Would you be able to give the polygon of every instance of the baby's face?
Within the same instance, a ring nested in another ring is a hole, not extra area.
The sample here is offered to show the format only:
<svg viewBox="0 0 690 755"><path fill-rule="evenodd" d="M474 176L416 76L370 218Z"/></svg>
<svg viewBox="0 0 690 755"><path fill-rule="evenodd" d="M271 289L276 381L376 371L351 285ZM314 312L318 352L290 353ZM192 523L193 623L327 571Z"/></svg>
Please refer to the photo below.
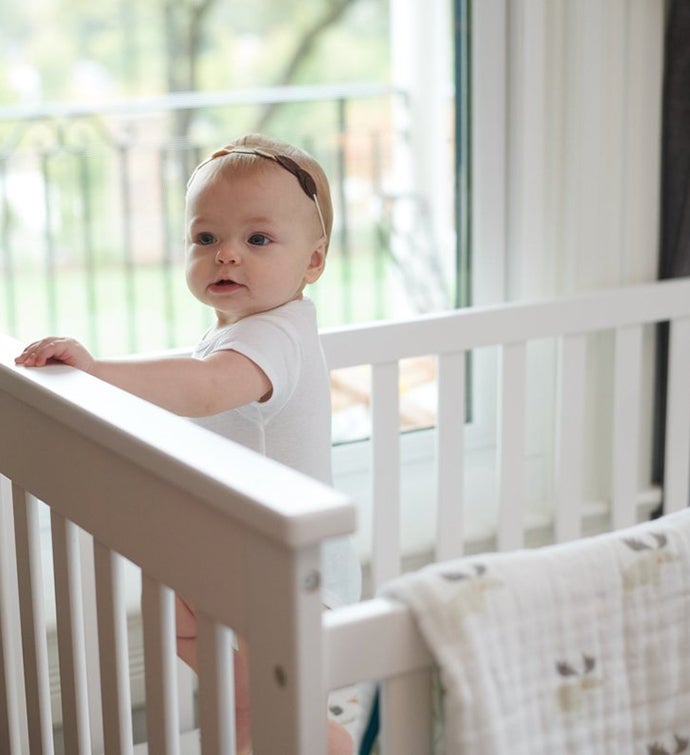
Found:
<svg viewBox="0 0 690 755"><path fill-rule="evenodd" d="M315 205L303 192L294 176L279 166L268 163L255 170L238 172L228 168L219 169L211 163L196 176L188 192L186 211L186 278L191 292L202 302L214 308L220 325L233 323L251 314L269 310L302 296L302 287L317 280L323 270L325 259L325 240L322 235Z"/></svg>

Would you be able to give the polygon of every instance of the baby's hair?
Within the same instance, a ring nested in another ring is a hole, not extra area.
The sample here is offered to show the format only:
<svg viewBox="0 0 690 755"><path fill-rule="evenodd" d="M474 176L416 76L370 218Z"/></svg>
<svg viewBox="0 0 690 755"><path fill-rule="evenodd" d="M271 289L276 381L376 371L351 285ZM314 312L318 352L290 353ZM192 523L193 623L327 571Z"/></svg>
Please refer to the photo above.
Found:
<svg viewBox="0 0 690 755"><path fill-rule="evenodd" d="M329 184L325 173L317 161L307 152L284 141L260 134L251 133L240 137L214 152L199 164L192 173L187 184L188 191L199 171L208 164L220 159L231 156L238 166L254 166L269 157L295 175L305 193L314 200L320 223L326 239L326 249L329 245L333 221L333 210Z"/></svg>

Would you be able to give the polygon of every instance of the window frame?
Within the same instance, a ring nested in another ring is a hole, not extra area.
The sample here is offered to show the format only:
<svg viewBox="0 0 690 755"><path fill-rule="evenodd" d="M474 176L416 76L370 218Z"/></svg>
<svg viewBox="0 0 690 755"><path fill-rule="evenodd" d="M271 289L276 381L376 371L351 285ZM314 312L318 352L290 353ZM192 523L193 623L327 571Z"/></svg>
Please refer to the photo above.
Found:
<svg viewBox="0 0 690 755"><path fill-rule="evenodd" d="M469 243L471 306L491 305L506 301L557 297L581 291L636 283L656 279L664 13L662 4L598 4L536 3L524 0L452 0L455 14L465 7L470 30L468 75L470 94L469 131L471 189L466 206L470 215ZM497 379L496 354L477 354L472 357L465 442L469 465L482 465L496 447ZM552 442L544 429L554 425L553 400L532 401L534 432L528 428L530 463L542 470L540 484L548 490ZM335 480L356 498L367 493L360 486L346 484L365 473L370 453L367 440L345 449L334 448ZM528 365L528 385L538 381L540 389L552 391L555 347L546 344ZM412 463L424 457L423 443L414 451L416 441L404 439L403 459ZM610 367L606 343L596 347L594 362L601 354L604 371ZM437 135L412 125L411 132L423 133L430 143L443 144ZM648 416L652 393L645 390L643 416ZM646 449L641 449L641 465L646 466ZM463 243L463 227L459 227L457 243Z"/></svg>

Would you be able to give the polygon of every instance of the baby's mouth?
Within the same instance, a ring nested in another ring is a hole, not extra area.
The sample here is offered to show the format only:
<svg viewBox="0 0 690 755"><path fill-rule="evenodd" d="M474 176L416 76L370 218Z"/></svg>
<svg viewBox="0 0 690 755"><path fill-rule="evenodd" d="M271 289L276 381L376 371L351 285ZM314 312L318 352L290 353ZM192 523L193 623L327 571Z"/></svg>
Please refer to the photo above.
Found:
<svg viewBox="0 0 690 755"><path fill-rule="evenodd" d="M228 292L241 287L242 285L231 279L218 279L208 287L213 291L218 291L222 290Z"/></svg>

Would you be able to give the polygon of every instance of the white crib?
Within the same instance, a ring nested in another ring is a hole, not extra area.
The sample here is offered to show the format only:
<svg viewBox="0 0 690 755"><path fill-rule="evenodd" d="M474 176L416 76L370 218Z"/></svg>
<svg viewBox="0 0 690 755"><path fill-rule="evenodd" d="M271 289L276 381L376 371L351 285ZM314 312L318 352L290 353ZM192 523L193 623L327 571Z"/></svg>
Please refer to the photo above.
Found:
<svg viewBox="0 0 690 755"><path fill-rule="evenodd" d="M53 719L58 718L66 753L134 753L143 749L133 744L131 671L128 659L124 559L141 567L148 753L234 753L230 626L249 639L254 751L257 755L325 752L327 691L365 680L378 680L382 689L381 752L416 755L431 752L431 657L407 609L379 597L323 614L319 597L319 544L326 538L356 531L358 517L369 524L362 552L370 572L368 593L417 562L445 560L479 548L507 550L538 542L558 542L636 523L662 500L666 513L688 506L690 478L690 280L656 283L548 302L516 304L433 315L406 322L349 327L322 333L331 369L370 364L372 425L369 506L303 477L88 376L65 367L28 371L12 365L20 344L9 338L0 339L0 684L0 753L53 753ZM438 383L436 429L428 432L434 458L427 505L434 526L429 545L408 549L400 535L405 516L403 472L407 463L399 432L399 361L426 354L435 357ZM481 411L468 396L468 374L480 380L483 348L496 346L495 447L491 493L496 521L477 531L470 519L487 487L468 485L467 421ZM588 343L602 331L611 344L609 476L605 495L590 501L587 468ZM637 472L648 445L650 419L644 412L656 323L670 321L664 490L654 487ZM555 363L552 470L534 484L529 467L529 353L534 341L543 352L538 363ZM174 649L172 589L180 591L198 606L200 623L199 717L190 713L188 684L180 684ZM42 563L37 498L50 507L61 708L57 715L52 705ZM539 507L531 509L532 489L538 489Z"/></svg>

